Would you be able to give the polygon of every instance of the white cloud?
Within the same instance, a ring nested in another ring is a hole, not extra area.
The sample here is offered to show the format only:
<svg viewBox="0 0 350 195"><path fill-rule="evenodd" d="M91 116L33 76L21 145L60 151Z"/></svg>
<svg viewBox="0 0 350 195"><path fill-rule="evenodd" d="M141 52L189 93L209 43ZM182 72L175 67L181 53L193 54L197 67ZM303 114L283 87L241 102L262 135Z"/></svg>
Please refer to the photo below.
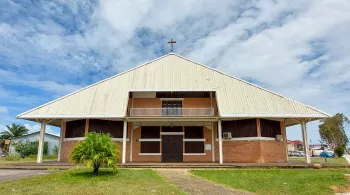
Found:
<svg viewBox="0 0 350 195"><path fill-rule="evenodd" d="M13 97L20 101L27 98L14 88L9 89L8 85L25 86L42 89L53 96L62 95L78 88L157 57L169 49L166 41L171 37L177 40L175 47L176 52L239 77L252 80L258 84L277 92L330 113L343 112L350 115L346 108L350 106L350 65L350 40L348 36L350 32L350 2L346 0L315 0L305 1L301 0L291 1L286 0L268 1L200 1L191 0L171 2L146 0L136 3L125 0L117 1L108 0L95 2L79 1L69 2L42 2L34 6L25 6L9 1L0 5L1 16L4 22L0 22L0 54L6 57L0 57L0 82L8 88L0 86L0 97ZM317 142L317 123L313 123L310 128L312 139ZM300 139L299 131L291 130L289 134L292 139ZM31 17L23 17L16 15L26 10ZM13 98L8 98L7 102L11 102ZM32 98L38 98L36 93Z"/></svg>
<svg viewBox="0 0 350 195"><path fill-rule="evenodd" d="M7 114L8 112L8 111L7 107L3 106L0 106L0 113L4 113Z"/></svg>

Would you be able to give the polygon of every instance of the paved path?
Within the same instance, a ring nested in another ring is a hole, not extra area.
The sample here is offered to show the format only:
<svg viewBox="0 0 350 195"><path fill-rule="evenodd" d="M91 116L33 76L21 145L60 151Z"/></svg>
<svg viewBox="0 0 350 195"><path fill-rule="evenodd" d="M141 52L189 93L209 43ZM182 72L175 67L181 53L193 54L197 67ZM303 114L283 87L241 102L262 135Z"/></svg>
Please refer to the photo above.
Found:
<svg viewBox="0 0 350 195"><path fill-rule="evenodd" d="M246 195L251 194L253 193L228 188L222 185L216 184L213 182L194 176L189 174L187 169L157 169L156 171L162 176L168 179L170 183L176 186L184 191L189 194L196 195L211 194L216 195L220 194L231 195Z"/></svg>
<svg viewBox="0 0 350 195"><path fill-rule="evenodd" d="M343 157L347 160L350 165L350 155L344 155Z"/></svg>
<svg viewBox="0 0 350 195"><path fill-rule="evenodd" d="M18 170L4 169L0 169L0 182L14 180L21 179L34 176L38 176L43 174L47 174L53 171L47 170Z"/></svg>

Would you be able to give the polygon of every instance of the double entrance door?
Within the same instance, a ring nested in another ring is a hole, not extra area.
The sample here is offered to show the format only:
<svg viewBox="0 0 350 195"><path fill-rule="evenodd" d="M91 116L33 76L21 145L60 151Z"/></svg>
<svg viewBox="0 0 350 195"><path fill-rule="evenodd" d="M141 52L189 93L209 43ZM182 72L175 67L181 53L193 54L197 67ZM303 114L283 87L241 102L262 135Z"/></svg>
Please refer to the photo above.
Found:
<svg viewBox="0 0 350 195"><path fill-rule="evenodd" d="M166 135L162 135L162 162L183 162L183 127L179 126L172 126L174 127L167 126L163 126L162 128L162 132L167 132L167 134Z"/></svg>

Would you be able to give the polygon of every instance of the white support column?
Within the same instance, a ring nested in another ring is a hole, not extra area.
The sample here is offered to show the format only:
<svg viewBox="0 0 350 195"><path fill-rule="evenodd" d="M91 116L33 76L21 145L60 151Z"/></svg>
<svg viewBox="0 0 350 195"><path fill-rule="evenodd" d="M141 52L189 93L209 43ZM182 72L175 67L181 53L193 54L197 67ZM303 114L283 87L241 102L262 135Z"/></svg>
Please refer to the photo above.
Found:
<svg viewBox="0 0 350 195"><path fill-rule="evenodd" d="M62 120L61 124L60 133L59 146L58 157L58 161L60 161L61 152L62 144L64 138L63 137L64 125L64 121Z"/></svg>
<svg viewBox="0 0 350 195"><path fill-rule="evenodd" d="M41 122L41 127L39 140L38 151L37 159L37 163L42 163L43 152L44 146L44 140L46 128L46 122Z"/></svg>
<svg viewBox="0 0 350 195"><path fill-rule="evenodd" d="M218 134L219 142L219 163L222 164L223 162L222 146L222 129L221 120L218 120L218 132L219 136Z"/></svg>
<svg viewBox="0 0 350 195"><path fill-rule="evenodd" d="M129 142L130 140L130 153L129 154L130 158L130 162L132 162L132 158L133 144L133 138L134 126L132 122L131 124L131 128L130 137Z"/></svg>
<svg viewBox="0 0 350 195"><path fill-rule="evenodd" d="M211 133L212 131L212 144L211 142L212 148L212 161L215 162L215 151L214 147L215 143L214 130L214 126L212 122Z"/></svg>
<svg viewBox="0 0 350 195"><path fill-rule="evenodd" d="M306 122L303 120L301 124L302 132L303 141L305 156L306 163L311 163L309 149L308 140L307 133Z"/></svg>
<svg viewBox="0 0 350 195"><path fill-rule="evenodd" d="M123 142L122 146L123 144L122 151L122 164L125 164L126 160L126 144L127 128L127 121L124 121L123 130L123 141L121 142Z"/></svg>

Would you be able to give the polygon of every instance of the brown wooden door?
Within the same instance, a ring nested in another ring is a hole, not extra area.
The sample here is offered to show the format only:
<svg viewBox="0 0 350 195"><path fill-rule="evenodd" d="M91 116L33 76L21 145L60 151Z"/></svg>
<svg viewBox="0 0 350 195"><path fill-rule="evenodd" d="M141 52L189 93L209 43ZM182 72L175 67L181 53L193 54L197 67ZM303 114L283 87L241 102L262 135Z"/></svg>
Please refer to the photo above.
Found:
<svg viewBox="0 0 350 195"><path fill-rule="evenodd" d="M181 135L163 135L162 138L162 162L183 162L183 136Z"/></svg>

